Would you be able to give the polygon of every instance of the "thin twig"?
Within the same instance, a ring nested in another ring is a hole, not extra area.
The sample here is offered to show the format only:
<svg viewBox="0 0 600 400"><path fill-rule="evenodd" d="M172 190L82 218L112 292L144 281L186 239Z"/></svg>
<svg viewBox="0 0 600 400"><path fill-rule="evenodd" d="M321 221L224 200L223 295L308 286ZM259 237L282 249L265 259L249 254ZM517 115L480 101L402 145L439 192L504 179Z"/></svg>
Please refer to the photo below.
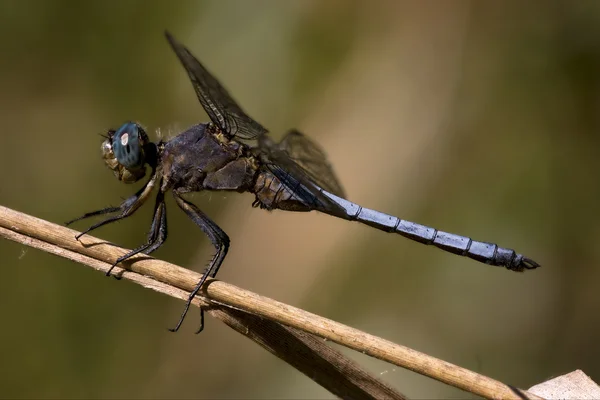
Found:
<svg viewBox="0 0 600 400"><path fill-rule="evenodd" d="M336 395L343 397L401 398L402 396L366 373L353 363L327 346L316 346L320 341L302 331L324 338L353 349L486 398L523 399L538 399L539 397L479 374L336 322L239 288L218 280L212 280L206 284L201 292L204 302L196 301L196 305L206 306L209 313L258 343L303 372ZM76 231L0 206L0 228L0 236L42 249L103 271L107 270L111 262L128 251L91 236L84 236L79 243L74 238ZM123 277L177 298L185 299L200 278L200 274L147 256L138 256L123 264L126 270ZM290 352L273 342L274 330L286 332L312 351L312 355L301 362L295 358L303 352L295 351ZM332 367L320 366L326 371L315 380L315 369L306 369L308 361L310 368L314 368L314 358L323 357ZM363 387L365 377L369 378L370 392L362 391L363 395L349 394L341 389ZM342 388L331 376L332 371L338 371L337 379L344 377ZM346 376L360 371L360 376ZM23 240L23 235L29 236L28 242ZM329 356L324 356L323 351L329 352ZM228 321L223 315L234 319Z"/></svg>
<svg viewBox="0 0 600 400"><path fill-rule="evenodd" d="M196 306L202 306L211 315L258 344L270 352L288 363L340 398L375 399L404 399L404 396L381 381L372 376L355 363L314 336L290 327L285 327L275 322L231 308L217 305L213 306L197 296L192 303ZM13 230L0 227L0 236L71 260L103 272L108 270L112 264L21 234ZM182 300L187 300L189 293L183 290L135 272L124 271L122 278L137 283L142 286ZM14 229L20 228L15 225Z"/></svg>

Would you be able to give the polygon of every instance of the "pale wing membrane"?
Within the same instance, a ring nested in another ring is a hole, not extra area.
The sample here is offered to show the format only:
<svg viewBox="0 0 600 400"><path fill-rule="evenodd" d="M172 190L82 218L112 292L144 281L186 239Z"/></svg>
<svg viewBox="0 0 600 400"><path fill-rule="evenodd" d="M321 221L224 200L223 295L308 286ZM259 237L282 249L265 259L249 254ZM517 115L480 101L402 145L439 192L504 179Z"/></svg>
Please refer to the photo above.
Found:
<svg viewBox="0 0 600 400"><path fill-rule="evenodd" d="M232 138L235 137L248 140L254 140L268 132L261 124L260 124L247 115L233 99L227 91L189 51L172 37L167 31L166 34L167 39L185 68L192 82L198 98L201 104L213 123L217 125L221 130Z"/></svg>

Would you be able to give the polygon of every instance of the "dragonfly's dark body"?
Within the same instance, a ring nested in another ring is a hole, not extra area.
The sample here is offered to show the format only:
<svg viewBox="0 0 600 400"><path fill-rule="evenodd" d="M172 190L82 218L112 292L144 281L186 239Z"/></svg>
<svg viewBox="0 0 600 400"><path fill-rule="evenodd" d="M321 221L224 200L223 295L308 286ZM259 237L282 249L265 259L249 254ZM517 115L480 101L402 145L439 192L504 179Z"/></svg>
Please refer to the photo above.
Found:
<svg viewBox="0 0 600 400"><path fill-rule="evenodd" d="M329 214L327 208L317 206L315 198L302 198L286 187L277 176L266 168L260 168L261 161L252 155L251 149L245 145L229 139L212 124L199 124L190 128L165 144L161 153L162 181L161 191L172 189L181 193L208 190L229 190L241 192L253 192L256 196L255 205L269 210L276 209L291 211L310 211L316 209ZM406 237L425 244L430 244L455 254L463 255L488 264L516 269L522 264L522 256L510 249L502 248L494 244L476 241L466 237L441 231L366 208L324 191L321 191L341 207L344 213L335 215L344 219L361 222L387 232L394 232Z"/></svg>
<svg viewBox="0 0 600 400"><path fill-rule="evenodd" d="M178 205L207 235L216 249L216 253L189 299L184 312L175 330L179 328L191 301L209 276L215 276L227 253L229 246L229 237L196 206L183 198L182 194L207 190L221 191L252 192L255 196L254 206L269 210L306 211L315 210L348 220L360 222L387 232L394 232L421 243L430 244L455 254L466 256L481 262L517 271L536 268L538 264L510 249L437 230L360 206L345 199L345 194L322 149L298 131L292 130L277 144L272 140L264 127L244 113L220 84L198 61L188 50L167 34L167 38L186 69L199 99L212 122L195 125L166 142L151 143L140 125L129 121L116 131L111 130L102 147L104 161L120 180L127 183L138 181L146 174L146 165L151 166L152 172L146 185L118 207L110 207L87 214L71 222L91 216L112 213L116 214L94 225L79 236L108 223L127 217L132 214L147 200L154 189L158 188L153 221L146 243L117 260L113 266L139 253L149 254L162 245L168 235L164 194L171 191Z"/></svg>
<svg viewBox="0 0 600 400"><path fill-rule="evenodd" d="M284 185L275 175L262 165L260 159L254 156L248 146L229 139L216 127L211 123L195 125L159 147L162 179L161 191L172 189L179 193L196 192L207 190L227 190L241 192L250 192L256 195L255 205L269 210L278 209L293 211L310 211L314 209L310 202L302 199Z"/></svg>
<svg viewBox="0 0 600 400"><path fill-rule="evenodd" d="M208 190L229 190L243 192L251 190L256 179L257 163L249 153L247 147L227 138L219 132L217 128L210 124L199 124L190 128L164 144L161 154L160 164L162 171L163 184L161 189L165 191L171 188L181 193Z"/></svg>

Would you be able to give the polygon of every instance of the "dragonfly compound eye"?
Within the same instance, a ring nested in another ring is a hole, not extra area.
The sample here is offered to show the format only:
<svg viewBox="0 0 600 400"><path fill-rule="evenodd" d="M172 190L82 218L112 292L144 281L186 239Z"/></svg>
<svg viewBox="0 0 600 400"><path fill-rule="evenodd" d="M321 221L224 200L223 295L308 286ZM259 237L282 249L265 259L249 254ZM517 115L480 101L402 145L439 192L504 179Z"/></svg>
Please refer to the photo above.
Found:
<svg viewBox="0 0 600 400"><path fill-rule="evenodd" d="M146 135L142 128L137 124L129 122L120 127L115 133L112 139L112 150L118 162L125 168L130 170L133 169L143 168L144 162L144 151L143 147L146 141Z"/></svg>
<svg viewBox="0 0 600 400"><path fill-rule="evenodd" d="M148 142L148 137L142 128L137 124L129 122L121 126L117 131L111 130L108 133L108 137L102 144L102 150L103 158L106 164L114 173L117 178L126 183L133 183L145 176L145 147Z"/></svg>

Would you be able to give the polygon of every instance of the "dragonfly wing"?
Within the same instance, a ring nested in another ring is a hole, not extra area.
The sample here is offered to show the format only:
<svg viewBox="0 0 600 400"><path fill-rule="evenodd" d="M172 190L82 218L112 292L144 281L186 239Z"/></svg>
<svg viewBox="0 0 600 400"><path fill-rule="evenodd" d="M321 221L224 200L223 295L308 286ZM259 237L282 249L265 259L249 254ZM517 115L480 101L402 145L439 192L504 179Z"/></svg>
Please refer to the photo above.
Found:
<svg viewBox="0 0 600 400"><path fill-rule="evenodd" d="M231 138L235 137L247 140L254 140L268 132L261 124L249 117L233 99L227 91L209 71L192 55L188 49L177 41L169 32L165 32L166 37L175 52L186 70L193 85L199 100L212 122Z"/></svg>
<svg viewBox="0 0 600 400"><path fill-rule="evenodd" d="M278 178L285 187L315 209L334 215L345 216L345 211L335 202L321 191L324 190L330 192L340 197L344 197L344 192L335 175L331 166L328 162L324 151L300 132L293 130L288 133L280 143L274 143L269 137L265 136L259 140L259 148L261 152L261 158L266 169Z"/></svg>
<svg viewBox="0 0 600 400"><path fill-rule="evenodd" d="M289 158L302 168L303 171L316 185L325 190L340 197L345 197L345 193L328 160L325 152L321 147L297 130L290 130L278 145L278 148L287 154Z"/></svg>

